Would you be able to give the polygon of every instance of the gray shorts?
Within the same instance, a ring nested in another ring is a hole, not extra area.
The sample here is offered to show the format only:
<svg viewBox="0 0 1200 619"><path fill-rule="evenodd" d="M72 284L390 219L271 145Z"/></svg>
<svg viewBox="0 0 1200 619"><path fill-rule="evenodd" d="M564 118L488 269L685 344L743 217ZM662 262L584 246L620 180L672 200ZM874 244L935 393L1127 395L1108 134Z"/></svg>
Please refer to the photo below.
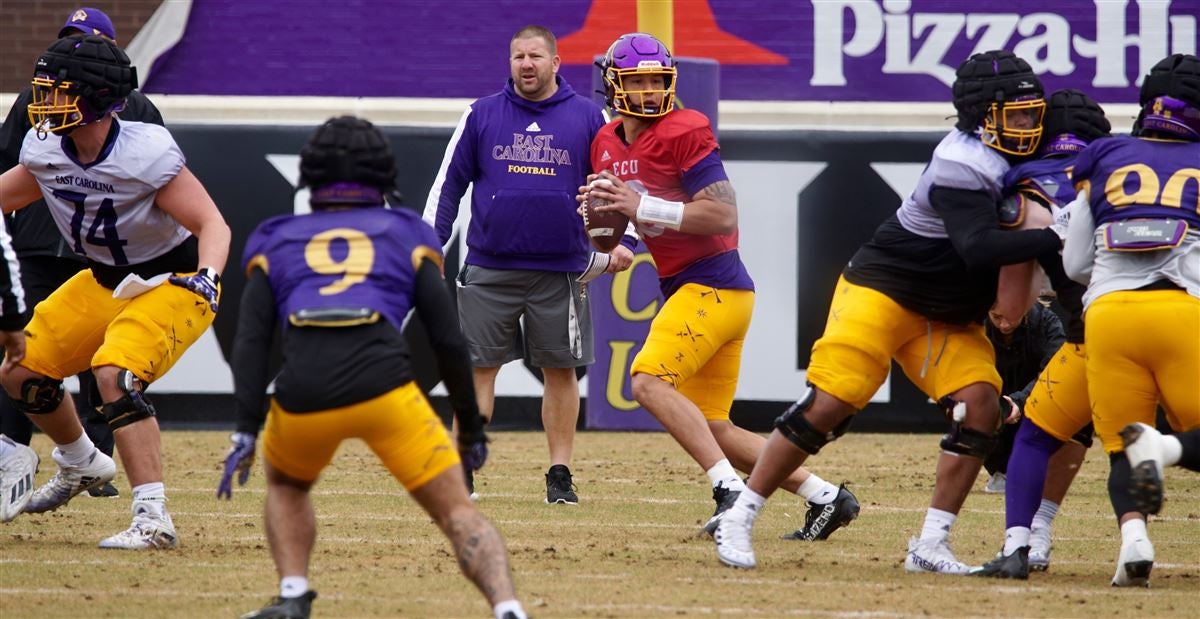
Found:
<svg viewBox="0 0 1200 619"><path fill-rule="evenodd" d="M594 362L593 339L589 300L583 295L575 273L541 271L492 269L465 264L460 271L457 283L458 310L461 325L469 347L472 365L476 367L497 367L524 357L523 348L533 366L541 368L568 368L588 365ZM524 325L524 339L516 337L522 316Z"/></svg>

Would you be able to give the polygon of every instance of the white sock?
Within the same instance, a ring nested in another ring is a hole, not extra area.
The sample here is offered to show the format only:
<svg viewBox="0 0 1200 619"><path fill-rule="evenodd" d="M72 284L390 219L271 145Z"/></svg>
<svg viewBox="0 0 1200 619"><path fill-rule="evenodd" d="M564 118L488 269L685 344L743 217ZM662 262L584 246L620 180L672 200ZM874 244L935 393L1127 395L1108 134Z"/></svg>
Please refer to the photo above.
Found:
<svg viewBox="0 0 1200 619"><path fill-rule="evenodd" d="M927 512L920 537L921 541L926 542L939 543L946 540L957 517L956 514L930 507Z"/></svg>
<svg viewBox="0 0 1200 619"><path fill-rule="evenodd" d="M1182 457L1182 445L1176 436L1166 435L1163 438L1162 445L1163 467L1177 465Z"/></svg>
<svg viewBox="0 0 1200 619"><path fill-rule="evenodd" d="M1046 499L1042 499L1041 503L1033 519L1032 524L1032 529L1050 528L1059 508L1059 504Z"/></svg>
<svg viewBox="0 0 1200 619"><path fill-rule="evenodd" d="M804 498L809 502L815 504L822 505L830 503L837 497L839 491L838 487L826 481L814 474L811 474L797 489L796 494Z"/></svg>
<svg viewBox="0 0 1200 619"><path fill-rule="evenodd" d="M727 459L722 459L706 471L713 487L722 486L729 490L737 491L741 491L745 489L744 483L730 463Z"/></svg>
<svg viewBox="0 0 1200 619"><path fill-rule="evenodd" d="M765 503L766 499L747 487L738 497L730 511L727 517L743 520L752 526Z"/></svg>
<svg viewBox="0 0 1200 619"><path fill-rule="evenodd" d="M519 601L515 600L500 601L493 609L495 619L504 619L504 614L510 612L516 615L517 619L528 619Z"/></svg>
<svg viewBox="0 0 1200 619"><path fill-rule="evenodd" d="M1030 545L1030 538L1031 532L1030 528L1016 526L1008 528L1005 534L1005 541L1003 551L1004 556L1010 555L1019 548Z"/></svg>
<svg viewBox="0 0 1200 619"><path fill-rule="evenodd" d="M0 440L0 460L8 456L10 451L16 451L15 442L14 442L6 436L4 436L4 440Z"/></svg>
<svg viewBox="0 0 1200 619"><path fill-rule="evenodd" d="M1148 532L1145 520L1134 518L1122 524L1120 529L1123 542L1129 540L1143 538L1148 540Z"/></svg>
<svg viewBox="0 0 1200 619"><path fill-rule="evenodd" d="M307 578L303 576L284 576L280 582L280 597L285 598L293 598L300 597L309 590L309 584Z"/></svg>
<svg viewBox="0 0 1200 619"><path fill-rule="evenodd" d="M57 445L57 449L62 458L61 463L71 466L81 466L87 464L96 450L95 446L86 433L81 433L80 437L73 442L61 445Z"/></svg>
<svg viewBox="0 0 1200 619"><path fill-rule="evenodd" d="M133 496L133 501L166 501L164 482L153 482L136 486L132 488Z"/></svg>

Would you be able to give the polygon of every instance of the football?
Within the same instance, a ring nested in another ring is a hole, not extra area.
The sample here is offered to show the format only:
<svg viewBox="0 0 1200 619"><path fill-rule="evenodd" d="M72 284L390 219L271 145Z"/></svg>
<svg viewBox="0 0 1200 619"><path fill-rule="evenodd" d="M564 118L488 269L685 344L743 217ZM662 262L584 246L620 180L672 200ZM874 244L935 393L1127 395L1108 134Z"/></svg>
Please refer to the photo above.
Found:
<svg viewBox="0 0 1200 619"><path fill-rule="evenodd" d="M618 211L596 212L595 207L609 204L609 201L589 196L585 203L583 216L585 228L592 244L598 251L606 253L611 252L620 242L627 228L629 221L627 216ZM594 184L612 183L604 179L598 179Z"/></svg>

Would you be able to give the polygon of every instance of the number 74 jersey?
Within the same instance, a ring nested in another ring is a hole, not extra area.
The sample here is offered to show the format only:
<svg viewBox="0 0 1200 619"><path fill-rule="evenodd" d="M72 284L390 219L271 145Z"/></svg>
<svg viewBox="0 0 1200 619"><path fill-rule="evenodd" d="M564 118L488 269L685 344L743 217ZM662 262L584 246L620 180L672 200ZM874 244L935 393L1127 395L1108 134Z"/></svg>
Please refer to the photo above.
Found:
<svg viewBox="0 0 1200 619"><path fill-rule="evenodd" d="M117 266L143 263L168 253L191 234L172 217L155 206L157 191L173 179L185 165L184 156L168 131L159 125L114 120L112 128L98 159L86 165L79 162L71 142L53 134L39 140L35 129L26 134L19 160L36 179L58 229L76 253L97 262Z"/></svg>
<svg viewBox="0 0 1200 619"><path fill-rule="evenodd" d="M282 325L294 322L307 313L323 310L369 310L377 313L398 329L414 304L416 271L427 257L440 267L442 262L438 239L433 229L411 210L368 207L314 212L310 214L277 216L261 223L248 240L244 252L243 265L248 275L255 268L261 268L267 276L278 307L278 319Z"/></svg>

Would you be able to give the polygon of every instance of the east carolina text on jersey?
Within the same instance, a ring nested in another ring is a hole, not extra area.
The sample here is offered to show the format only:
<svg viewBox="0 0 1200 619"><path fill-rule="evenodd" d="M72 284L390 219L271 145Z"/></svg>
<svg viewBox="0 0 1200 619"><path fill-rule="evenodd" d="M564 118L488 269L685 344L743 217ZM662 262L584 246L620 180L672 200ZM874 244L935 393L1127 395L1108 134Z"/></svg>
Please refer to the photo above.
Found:
<svg viewBox="0 0 1200 619"><path fill-rule="evenodd" d="M118 266L143 263L163 255L183 242L191 234L172 217L155 205L156 192L173 179L185 165L185 158L169 132L160 125L115 120L98 160L88 165L81 164L68 142L53 134L39 140L35 129L27 133L21 151L20 161L36 179L57 227L76 253L103 264Z"/></svg>
<svg viewBox="0 0 1200 619"><path fill-rule="evenodd" d="M278 307L280 324L287 324L289 317L305 310L340 309L368 309L380 314L398 330L414 304L415 272L425 257L440 265L442 260L436 233L415 213L405 209L370 208L341 211L322 211L304 215L283 215L268 220L259 225L247 242L243 262L244 269L261 268L266 273Z"/></svg>

